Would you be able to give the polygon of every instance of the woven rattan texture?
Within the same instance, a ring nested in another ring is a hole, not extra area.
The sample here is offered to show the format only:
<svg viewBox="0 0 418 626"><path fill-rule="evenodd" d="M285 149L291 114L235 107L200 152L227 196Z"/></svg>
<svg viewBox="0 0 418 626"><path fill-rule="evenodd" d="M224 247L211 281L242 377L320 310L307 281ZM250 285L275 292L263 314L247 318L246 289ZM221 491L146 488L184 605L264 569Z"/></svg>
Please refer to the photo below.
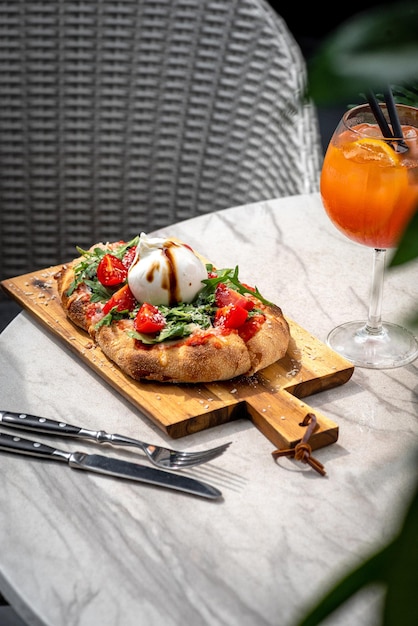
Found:
<svg viewBox="0 0 418 626"><path fill-rule="evenodd" d="M86 248L97 241L129 238L207 212L269 198L318 190L321 152L316 112L311 106L299 104L305 81L305 60L285 24L263 0L106 0L0 1L0 279L66 261L76 256L76 244Z"/></svg>

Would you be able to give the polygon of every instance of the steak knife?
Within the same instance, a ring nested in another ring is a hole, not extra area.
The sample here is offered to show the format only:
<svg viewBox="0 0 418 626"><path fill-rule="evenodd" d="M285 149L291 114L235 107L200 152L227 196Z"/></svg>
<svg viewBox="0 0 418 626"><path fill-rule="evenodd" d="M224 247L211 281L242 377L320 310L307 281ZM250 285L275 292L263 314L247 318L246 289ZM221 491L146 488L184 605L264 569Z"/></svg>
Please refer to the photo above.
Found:
<svg viewBox="0 0 418 626"><path fill-rule="evenodd" d="M96 454L88 454L80 452L65 452L39 442L0 432L0 450L25 455L57 461L66 462L72 469L79 469L154 485L184 492L210 499L218 499L223 495L218 489L208 484L186 476L114 458Z"/></svg>

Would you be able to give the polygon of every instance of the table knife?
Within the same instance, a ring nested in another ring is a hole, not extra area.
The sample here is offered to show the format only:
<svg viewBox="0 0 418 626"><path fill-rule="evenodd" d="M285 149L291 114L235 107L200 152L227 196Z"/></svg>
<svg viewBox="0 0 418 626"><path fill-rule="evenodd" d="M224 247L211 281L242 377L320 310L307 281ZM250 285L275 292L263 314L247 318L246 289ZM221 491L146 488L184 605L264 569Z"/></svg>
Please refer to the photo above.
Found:
<svg viewBox="0 0 418 626"><path fill-rule="evenodd" d="M196 495L210 499L218 499L223 495L218 489L208 484L186 476L114 458L96 454L88 454L81 452L65 452L39 442L0 432L0 450L25 455L52 460L66 462L72 469L80 469L139 482L151 484Z"/></svg>

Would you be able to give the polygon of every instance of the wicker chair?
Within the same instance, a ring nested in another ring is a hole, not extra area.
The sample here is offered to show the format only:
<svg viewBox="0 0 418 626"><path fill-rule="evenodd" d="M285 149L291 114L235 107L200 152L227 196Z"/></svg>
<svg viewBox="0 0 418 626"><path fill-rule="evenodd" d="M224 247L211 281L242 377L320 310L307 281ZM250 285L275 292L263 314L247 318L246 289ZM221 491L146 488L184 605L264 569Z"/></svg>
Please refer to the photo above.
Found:
<svg viewBox="0 0 418 626"><path fill-rule="evenodd" d="M89 247L93 242L129 238L204 213L259 200L317 190L322 156L316 112L312 105L301 100L306 78L305 60L285 23L264 0L87 0L83 2L3 0L0 4L0 280L69 260L76 255L75 246Z"/></svg>

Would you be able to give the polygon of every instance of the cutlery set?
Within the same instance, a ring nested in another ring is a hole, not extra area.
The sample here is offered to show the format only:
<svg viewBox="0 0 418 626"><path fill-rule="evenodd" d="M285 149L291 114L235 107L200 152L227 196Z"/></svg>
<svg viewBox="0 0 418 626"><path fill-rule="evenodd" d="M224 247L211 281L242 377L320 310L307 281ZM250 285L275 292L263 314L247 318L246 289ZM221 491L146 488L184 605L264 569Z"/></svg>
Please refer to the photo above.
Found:
<svg viewBox="0 0 418 626"><path fill-rule="evenodd" d="M223 495L220 491L207 483L166 470L177 470L209 462L222 454L229 447L230 442L214 448L196 452L180 451L151 444L118 434L110 434L102 430L94 431L70 424L28 414L0 410L0 425L17 431L34 432L49 435L56 435L70 438L91 440L101 444L106 443L116 446L126 446L140 448L158 469L106 456L79 452L65 452L39 442L23 438L18 435L11 435L0 432L0 450L52 460L66 462L72 469L81 469L160 486L194 494L211 499L217 499Z"/></svg>

